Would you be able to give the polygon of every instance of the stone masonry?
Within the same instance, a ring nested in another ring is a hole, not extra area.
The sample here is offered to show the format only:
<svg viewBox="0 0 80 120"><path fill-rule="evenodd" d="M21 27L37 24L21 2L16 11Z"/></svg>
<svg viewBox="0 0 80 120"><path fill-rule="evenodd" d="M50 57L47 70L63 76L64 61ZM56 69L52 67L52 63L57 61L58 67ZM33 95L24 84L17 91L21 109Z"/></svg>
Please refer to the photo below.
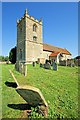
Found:
<svg viewBox="0 0 80 120"><path fill-rule="evenodd" d="M17 19L17 54L16 69L19 71L21 71L21 68L25 68L24 67L24 62L25 64L28 63L33 63L31 62L36 61L40 58L42 58L43 47L42 34L42 20L38 21L38 20L33 18L33 17L28 15L28 11L26 10L25 9L25 13L24 16L18 21ZM23 67L22 66L23 63ZM24 74L24 71L23 72Z"/></svg>
<svg viewBox="0 0 80 120"><path fill-rule="evenodd" d="M17 20L17 52L16 69L19 71L23 71L20 73L25 73L24 68L28 68L26 66L27 63L31 63L37 61L42 61L40 62L44 63L46 59L52 59L55 57L50 57L50 54L55 51L56 53L57 51L55 50L60 50L58 51L64 55L62 56L64 57L60 58L64 60L65 59L71 58L71 55L67 50L55 47L49 45L45 45L48 47L44 49L43 38L42 28L43 28L42 22L41 18L40 20L38 20L33 17L29 15L27 9L26 9L23 17L19 20ZM60 57L58 57L58 61L56 62L58 62Z"/></svg>
<svg viewBox="0 0 80 120"><path fill-rule="evenodd" d="M34 61L36 61L39 59L37 58L42 58L43 47L42 34L42 20L39 21L34 19L34 18L28 15L28 11L26 9L24 16L20 19L22 20L17 21L17 61L26 62L26 63ZM36 25L36 31L33 31L33 25ZM36 38L35 40L33 39Z"/></svg>

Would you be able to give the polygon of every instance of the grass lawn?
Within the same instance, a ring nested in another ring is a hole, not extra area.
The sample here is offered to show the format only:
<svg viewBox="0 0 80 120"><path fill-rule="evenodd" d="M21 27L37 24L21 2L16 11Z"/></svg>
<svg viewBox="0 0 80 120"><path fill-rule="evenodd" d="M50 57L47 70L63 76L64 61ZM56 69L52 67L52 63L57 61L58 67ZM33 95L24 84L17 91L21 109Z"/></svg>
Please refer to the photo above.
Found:
<svg viewBox="0 0 80 120"><path fill-rule="evenodd" d="M9 87L5 85L6 80L7 81L10 82L14 82L14 81L10 73L9 74L9 69L11 69L17 79L18 83L21 85L31 85L40 89L43 95L48 103L49 107L49 117L54 117L54 118L58 117L65 118L65 117L70 118L74 118L78 117L78 68L76 67L68 67L60 66L58 67L58 71L49 70L41 68L40 68L38 64L36 67L31 66L33 65L28 65L27 68L27 77L25 77L15 70L14 65L9 65L5 64L7 65L2 65L2 117L5 118L23 118L28 117L24 115L24 110L18 109L19 104L24 104L26 103L19 95L16 91L15 88ZM11 108L10 105L11 104L16 107ZM1 68L1 64L0 66Z"/></svg>

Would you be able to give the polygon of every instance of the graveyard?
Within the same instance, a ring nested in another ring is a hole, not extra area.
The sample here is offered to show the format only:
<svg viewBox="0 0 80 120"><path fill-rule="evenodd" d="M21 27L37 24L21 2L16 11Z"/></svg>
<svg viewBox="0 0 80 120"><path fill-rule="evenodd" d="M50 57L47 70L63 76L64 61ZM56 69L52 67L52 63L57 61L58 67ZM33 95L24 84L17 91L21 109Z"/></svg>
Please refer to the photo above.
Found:
<svg viewBox="0 0 80 120"><path fill-rule="evenodd" d="M42 93L48 104L48 118L77 118L78 116L78 67L59 66L58 67L58 71L54 71L52 68L48 70L49 69L45 69L39 66L38 64L34 67L31 65L27 65L27 75L26 77L15 70L15 69L14 65L10 64L3 64L2 67L2 105L2 117L5 118L28 118L28 114L26 111L28 107L29 110L29 106L27 106L26 101L22 99L22 97L15 91L16 86L15 82L11 75L9 71L9 69L11 69L15 76L18 82L21 86L28 85L39 88ZM33 112L31 117L34 118L38 118L37 113L35 113L34 108L32 108ZM13 86L11 85L12 83L13 85ZM0 66L1 68L1 64Z"/></svg>

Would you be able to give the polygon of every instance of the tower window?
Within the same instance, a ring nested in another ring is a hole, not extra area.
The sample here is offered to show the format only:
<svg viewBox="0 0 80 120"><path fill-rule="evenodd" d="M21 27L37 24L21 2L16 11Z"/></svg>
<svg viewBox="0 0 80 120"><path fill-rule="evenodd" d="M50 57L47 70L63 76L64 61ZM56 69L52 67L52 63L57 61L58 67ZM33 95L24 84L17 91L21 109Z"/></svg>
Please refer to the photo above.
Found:
<svg viewBox="0 0 80 120"><path fill-rule="evenodd" d="M37 37L35 36L33 36L33 40L36 41L37 41Z"/></svg>
<svg viewBox="0 0 80 120"><path fill-rule="evenodd" d="M20 49L20 59L22 59L22 49Z"/></svg>
<svg viewBox="0 0 80 120"><path fill-rule="evenodd" d="M35 23L33 26L33 31L35 31L36 33L37 29L37 25Z"/></svg>

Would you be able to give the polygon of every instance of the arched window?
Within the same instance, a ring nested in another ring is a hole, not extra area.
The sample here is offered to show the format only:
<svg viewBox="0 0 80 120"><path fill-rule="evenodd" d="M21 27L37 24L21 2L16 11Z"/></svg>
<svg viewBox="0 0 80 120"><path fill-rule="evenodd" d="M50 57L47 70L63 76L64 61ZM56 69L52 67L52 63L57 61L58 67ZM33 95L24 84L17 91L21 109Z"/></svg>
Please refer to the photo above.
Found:
<svg viewBox="0 0 80 120"><path fill-rule="evenodd" d="M35 31L36 33L37 29L37 25L35 23L33 26L33 31Z"/></svg>
<svg viewBox="0 0 80 120"><path fill-rule="evenodd" d="M33 41L37 41L37 37L35 36L33 36Z"/></svg>

